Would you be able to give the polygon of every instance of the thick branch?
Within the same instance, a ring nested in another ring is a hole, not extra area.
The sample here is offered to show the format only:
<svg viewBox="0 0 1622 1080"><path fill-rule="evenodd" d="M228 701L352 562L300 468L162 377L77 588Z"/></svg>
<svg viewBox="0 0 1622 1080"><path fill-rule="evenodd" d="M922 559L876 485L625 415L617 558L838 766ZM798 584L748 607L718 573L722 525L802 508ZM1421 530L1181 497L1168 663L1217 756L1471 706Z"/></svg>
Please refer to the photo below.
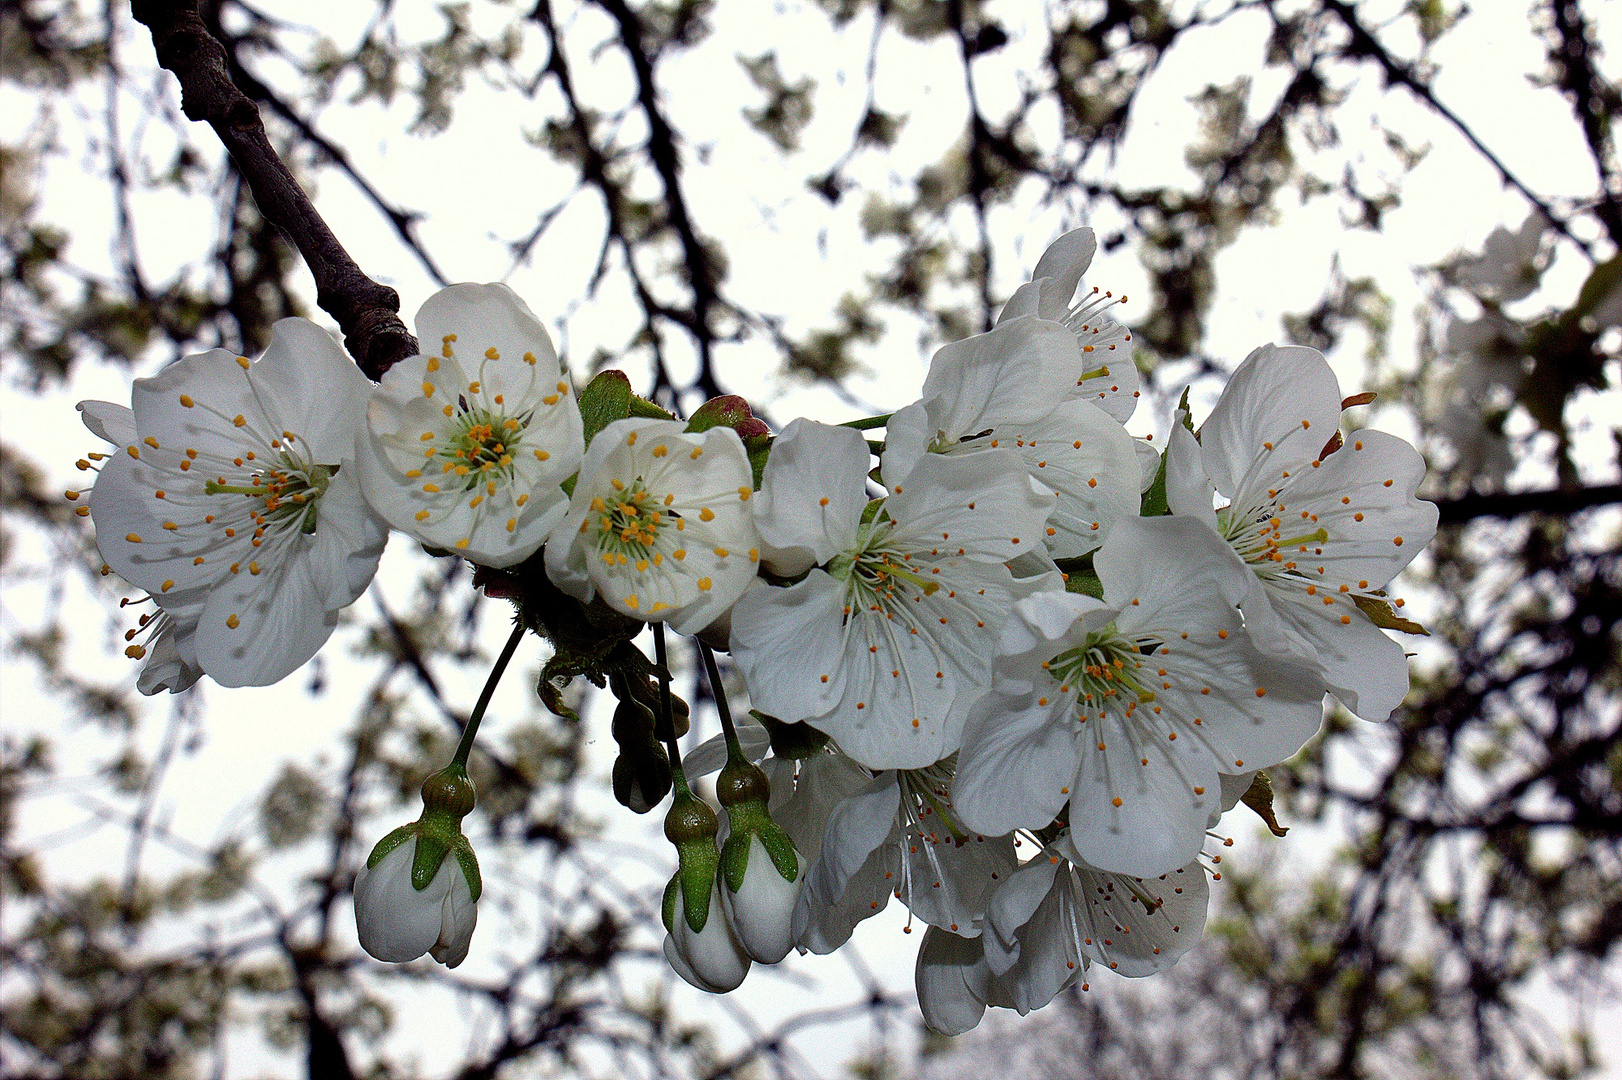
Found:
<svg viewBox="0 0 1622 1080"><path fill-rule="evenodd" d="M131 0L134 17L150 29L159 64L176 75L182 88L182 110L189 120L208 122L247 181L260 213L287 234L305 260L317 286L317 303L340 324L346 347L363 372L376 380L397 361L416 354L418 344L398 316L399 298L394 290L369 278L348 255L270 143L256 106L231 81L225 49L206 29L194 0Z"/></svg>
<svg viewBox="0 0 1622 1080"><path fill-rule="evenodd" d="M1473 494L1438 502L1441 524L1454 524L1480 517L1512 518L1527 513L1566 515L1597 506L1622 502L1622 483L1579 488L1572 490L1552 490L1511 493Z"/></svg>

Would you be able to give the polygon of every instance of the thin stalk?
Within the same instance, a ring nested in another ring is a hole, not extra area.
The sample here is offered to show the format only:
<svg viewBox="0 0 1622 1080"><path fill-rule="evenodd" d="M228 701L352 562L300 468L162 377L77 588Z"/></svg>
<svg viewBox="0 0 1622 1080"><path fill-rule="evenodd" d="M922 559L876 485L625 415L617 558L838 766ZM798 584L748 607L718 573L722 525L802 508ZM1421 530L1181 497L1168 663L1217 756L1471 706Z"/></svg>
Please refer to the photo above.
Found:
<svg viewBox="0 0 1622 1080"><path fill-rule="evenodd" d="M740 745L713 653L709 646L699 640L698 644L722 726L730 758L742 761L746 761Z"/></svg>
<svg viewBox="0 0 1622 1080"><path fill-rule="evenodd" d="M844 422L840 426L862 431L885 427L894 414L882 414L882 415Z"/></svg>
<svg viewBox="0 0 1622 1080"><path fill-rule="evenodd" d="M681 763L679 747L674 731L673 712L670 690L670 678L663 622L655 622L651 624L654 637L656 662L660 686L660 715L657 719L658 735L665 740L672 769L672 776L678 798L690 792Z"/></svg>
<svg viewBox="0 0 1622 1080"><path fill-rule="evenodd" d="M516 650L525 632L524 624L515 624L513 631L490 673L467 724L464 729L451 763L465 769L482 719L499 681Z"/></svg>

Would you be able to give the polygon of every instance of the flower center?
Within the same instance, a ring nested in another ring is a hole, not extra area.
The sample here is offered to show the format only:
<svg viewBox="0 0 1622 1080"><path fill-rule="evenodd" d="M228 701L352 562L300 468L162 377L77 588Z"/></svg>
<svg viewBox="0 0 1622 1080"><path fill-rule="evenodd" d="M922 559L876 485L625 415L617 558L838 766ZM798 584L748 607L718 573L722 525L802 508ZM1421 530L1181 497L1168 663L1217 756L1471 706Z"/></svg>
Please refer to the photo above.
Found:
<svg viewBox="0 0 1622 1080"><path fill-rule="evenodd" d="M885 541L890 531L890 522L865 525L855 551L837 556L828 566L829 574L845 583L851 609L889 613L903 611L903 601L907 599L910 585L929 597L940 589L939 582L931 580L909 567L910 557L887 545Z"/></svg>
<svg viewBox="0 0 1622 1080"><path fill-rule="evenodd" d="M662 499L647 490L643 478L637 477L629 487L616 478L612 482L616 494L608 497L600 496L593 499L591 509L597 516L597 549L604 557L617 563L646 559L654 550L661 530L669 519L679 518L679 514L661 509L673 503L673 496L667 495Z"/></svg>
<svg viewBox="0 0 1622 1080"><path fill-rule="evenodd" d="M441 474L459 477L463 488L469 490L492 481L511 479L514 455L522 440L526 418L511 417L482 406L471 406L459 396L457 409L452 413L449 429L439 433L434 446L427 456L439 462Z"/></svg>
<svg viewBox="0 0 1622 1080"><path fill-rule="evenodd" d="M339 466L304 462L287 449L282 449L277 464L261 468L246 476L247 483L229 485L223 478L207 481L203 488L208 495L239 495L260 500L260 506L251 513L255 523L260 528L297 522L300 532L313 535L317 528L319 504Z"/></svg>
<svg viewBox="0 0 1622 1080"><path fill-rule="evenodd" d="M1089 633L1083 643L1056 655L1041 665L1060 686L1061 693L1073 693L1084 710L1088 704L1101 711L1116 710L1130 716L1138 705L1154 701L1156 695L1140 682L1140 670L1145 666L1144 656L1153 654L1155 648L1124 638L1112 624L1102 630Z"/></svg>

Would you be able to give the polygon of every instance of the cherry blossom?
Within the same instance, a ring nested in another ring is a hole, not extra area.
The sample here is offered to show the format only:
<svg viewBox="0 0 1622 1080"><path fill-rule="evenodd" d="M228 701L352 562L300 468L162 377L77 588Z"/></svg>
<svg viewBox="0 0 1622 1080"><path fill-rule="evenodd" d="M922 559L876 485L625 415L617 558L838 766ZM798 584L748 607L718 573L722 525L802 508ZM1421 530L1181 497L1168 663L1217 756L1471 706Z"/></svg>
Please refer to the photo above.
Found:
<svg viewBox="0 0 1622 1080"><path fill-rule="evenodd" d="M1175 514L1201 521L1229 544L1251 570L1261 599L1245 607L1251 634L1313 661L1336 696L1353 712L1370 719L1385 719L1399 705L1408 688L1407 660L1402 647L1369 621L1359 602L1380 601L1383 588L1433 539L1437 521L1437 507L1414 496L1425 474L1424 460L1406 441L1375 430L1357 431L1343 444L1339 429L1342 400L1336 378L1321 355L1310 348L1266 346L1254 351L1233 375L1196 439L1181 425L1175 425L1167 457L1168 503ZM1227 504L1213 511L1213 489Z"/></svg>
<svg viewBox="0 0 1622 1080"><path fill-rule="evenodd" d="M584 450L581 417L546 330L522 301L504 285L458 284L440 291L423 305L416 319L418 335L430 351L392 367L371 399L359 463L366 499L394 527L433 547L452 550L477 563L501 568L520 562L538 550L569 505L560 483L578 469Z"/></svg>
<svg viewBox="0 0 1622 1080"><path fill-rule="evenodd" d="M130 411L104 402L81 403L87 425L119 446L104 462L87 504L102 555L111 569L152 596L163 614L145 623L153 659L139 686L145 692L188 686L199 669L224 686L267 685L280 680L314 655L337 625L338 613L367 588L388 533L365 503L352 460L368 385L327 332L305 319L276 322L267 351L257 363L222 349L185 357L154 377L135 380ZM136 644L128 651L140 657L148 646Z"/></svg>

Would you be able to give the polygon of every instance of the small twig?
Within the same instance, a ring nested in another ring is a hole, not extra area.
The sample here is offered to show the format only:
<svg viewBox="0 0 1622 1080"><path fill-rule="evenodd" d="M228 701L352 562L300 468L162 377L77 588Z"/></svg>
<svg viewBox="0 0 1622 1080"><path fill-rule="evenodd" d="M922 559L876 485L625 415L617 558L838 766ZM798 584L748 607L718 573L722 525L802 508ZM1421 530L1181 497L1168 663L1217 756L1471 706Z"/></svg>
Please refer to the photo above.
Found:
<svg viewBox="0 0 1622 1080"><path fill-rule="evenodd" d="M194 0L131 0L135 19L150 29L159 64L176 75L182 88L182 111L189 120L208 122L247 182L262 215L285 232L303 256L317 287L317 303L339 323L346 347L363 372L375 380L399 360L417 354L417 342L400 319L397 292L365 275L338 241L270 143L257 107L231 81L225 49L207 30Z"/></svg>

